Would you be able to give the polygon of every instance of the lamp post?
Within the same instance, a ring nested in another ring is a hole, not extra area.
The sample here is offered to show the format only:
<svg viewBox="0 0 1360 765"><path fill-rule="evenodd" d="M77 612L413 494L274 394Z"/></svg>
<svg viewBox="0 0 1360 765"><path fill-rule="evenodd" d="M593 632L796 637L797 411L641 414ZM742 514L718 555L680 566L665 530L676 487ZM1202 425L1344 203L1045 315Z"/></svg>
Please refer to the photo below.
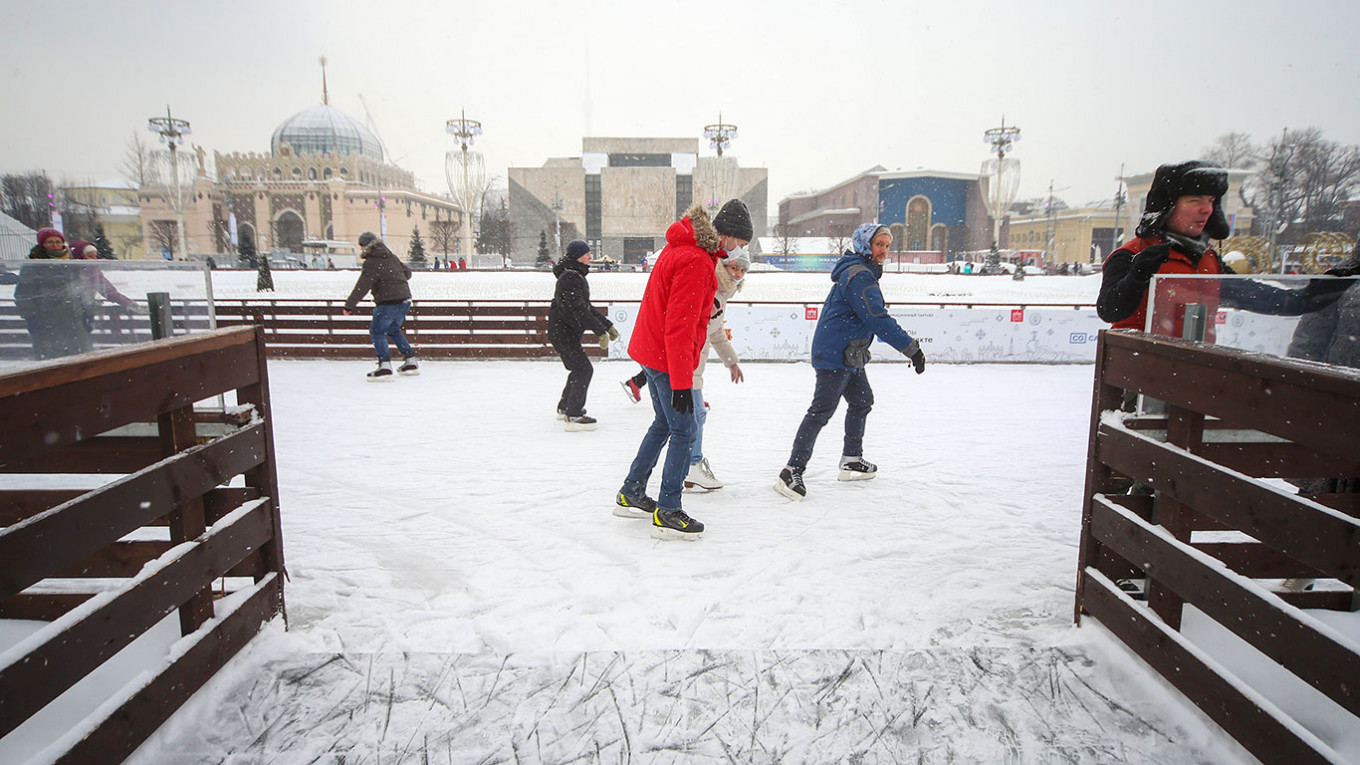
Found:
<svg viewBox="0 0 1360 765"><path fill-rule="evenodd" d="M704 138L709 140L711 148L715 149L720 158L723 154L724 150L730 147L731 140L738 137L736 125L723 122L720 112L718 122L705 126L703 133Z"/></svg>
<svg viewBox="0 0 1360 765"><path fill-rule="evenodd" d="M484 161L480 152L470 151L475 142L475 138L483 134L481 122L466 118L465 109L458 118L446 121L446 132L454 136L458 143L459 151L446 153L446 173L451 193L462 209L466 223L462 226L463 252L470 260L472 256L472 231L475 211L480 202L481 191L480 187L485 177Z"/></svg>
<svg viewBox="0 0 1360 765"><path fill-rule="evenodd" d="M711 211L716 211L728 197L728 187L734 184L735 160L723 158L724 151L730 147L732 140L738 137L737 125L723 122L720 112L718 122L704 126L703 137L709 141L710 145L717 153L713 179L714 183L706 202Z"/></svg>
<svg viewBox="0 0 1360 765"><path fill-rule="evenodd" d="M1124 167L1121 163L1120 175L1117 178L1117 188L1114 200L1115 216L1112 231L1112 240L1109 252L1112 253L1119 247L1120 241L1120 235L1121 213L1123 204L1125 200L1125 196L1123 188L1123 177Z"/></svg>
<svg viewBox="0 0 1360 765"><path fill-rule="evenodd" d="M184 200L181 192L177 161L177 148L191 132L190 123L184 119L173 118L168 106L166 116L149 118L148 123L148 130L159 135L161 143L168 145L171 161L171 170L174 186L174 197L171 205L176 214L178 241L181 257L188 257L183 215Z"/></svg>
<svg viewBox="0 0 1360 765"><path fill-rule="evenodd" d="M1003 117L1001 127L989 129L984 132L984 141L989 144L991 152L997 155L997 160L990 160L983 166L988 169L994 163L994 180L988 194L993 220L993 236L988 261L988 269L999 268L999 237L1001 221L1014 197L1018 186L1018 166L1013 159L1010 167L1013 177L1009 189L1005 185L1005 178L1007 169L1006 156L1012 145L1020 139L1020 128L1012 126L1006 126ZM1024 279L1023 264L1016 264L1015 278Z"/></svg>

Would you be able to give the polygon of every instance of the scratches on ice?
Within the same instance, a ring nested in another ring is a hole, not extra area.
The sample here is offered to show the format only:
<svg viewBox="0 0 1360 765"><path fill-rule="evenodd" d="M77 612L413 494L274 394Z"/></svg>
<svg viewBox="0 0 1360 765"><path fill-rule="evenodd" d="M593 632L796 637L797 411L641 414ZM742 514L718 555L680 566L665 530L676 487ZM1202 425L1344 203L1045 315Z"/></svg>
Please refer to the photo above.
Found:
<svg viewBox="0 0 1360 765"><path fill-rule="evenodd" d="M245 700L207 729L161 743L159 755L183 763L339 763L796 762L1106 762L1186 761L1189 754L1167 730L1114 701L1087 657L1061 648L980 648L920 650L680 651L601 652L548 658L432 653L314 654L264 664L261 673L229 696Z"/></svg>

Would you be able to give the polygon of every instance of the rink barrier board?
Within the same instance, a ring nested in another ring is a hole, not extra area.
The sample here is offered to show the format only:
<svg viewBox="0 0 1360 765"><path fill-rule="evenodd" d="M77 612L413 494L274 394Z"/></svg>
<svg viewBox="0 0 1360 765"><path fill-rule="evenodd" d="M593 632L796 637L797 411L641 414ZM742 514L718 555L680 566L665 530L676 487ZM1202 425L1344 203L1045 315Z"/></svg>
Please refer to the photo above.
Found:
<svg viewBox="0 0 1360 765"><path fill-rule="evenodd" d="M1093 363L1098 332L1107 327L1090 304L1028 302L1018 303L964 302L931 301L888 303L889 314L922 345L931 363ZM349 317L343 314L344 301L263 297L215 300L211 312L203 299L173 299L171 303L175 334L207 331L216 326L260 325L266 328L266 343L273 355L298 358L372 358L368 330L371 306L366 304ZM423 357L466 359L528 359L557 357L545 333L549 301L491 299L483 300L414 300L404 331ZM810 358L811 341L822 305L820 301L732 301L728 304L726 325L738 356L748 362L798 362ZM1225 308L1218 313L1218 344L1284 356L1297 318L1269 317ZM116 305L104 305L95 318L93 340L97 349L150 340L150 322L146 316L130 315ZM594 333L583 333L582 346L589 357L628 360L627 349L639 304L635 301L597 301L595 306L609 317L622 336L601 351ZM27 360L32 357L25 326L11 301L0 300L0 360ZM870 347L876 362L906 363L908 359L878 340Z"/></svg>
<svg viewBox="0 0 1360 765"><path fill-rule="evenodd" d="M1074 617L1093 616L1262 761L1332 762L1336 752L1180 632L1183 609L1187 603L1333 701L1347 713L1360 719L1360 646L1325 627L1304 609L1360 610L1360 526L1355 495L1297 495L1260 478L1360 476L1360 468L1345 435L1360 432L1360 376L1353 371L1123 330L1102 332L1098 343ZM1134 391L1167 402L1166 416L1124 415L1120 410L1125 391ZM1254 542L1191 541L1194 530L1239 530ZM1320 584L1311 592L1274 592L1273 579L1312 577ZM1145 603L1134 601L1113 582L1141 579ZM1152 488L1157 495L1124 493L1131 481Z"/></svg>
<svg viewBox="0 0 1360 765"><path fill-rule="evenodd" d="M0 468L16 474L0 495L0 617L53 620L0 668L0 737L9 733L167 616L177 614L180 634L156 672L139 675L85 721L58 762L111 762L126 758L283 607L281 528L263 333L257 328L239 328L178 337L44 363L0 377ZM80 472L123 474L116 481L78 493L44 488L47 476ZM152 525L168 526L168 541L126 540L131 532ZM90 590L78 583L85 578L121 579L113 589ZM218 394L235 396L235 408L224 411ZM34 485L22 485L31 473L43 473ZM223 486L242 477L246 486Z"/></svg>

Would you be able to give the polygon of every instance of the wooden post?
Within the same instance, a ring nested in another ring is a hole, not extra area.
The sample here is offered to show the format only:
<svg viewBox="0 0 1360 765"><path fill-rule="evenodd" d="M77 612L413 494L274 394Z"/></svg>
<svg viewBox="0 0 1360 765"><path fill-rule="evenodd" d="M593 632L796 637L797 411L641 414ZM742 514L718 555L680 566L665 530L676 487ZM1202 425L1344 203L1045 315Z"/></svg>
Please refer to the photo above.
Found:
<svg viewBox="0 0 1360 765"><path fill-rule="evenodd" d="M1091 537L1090 530L1093 497L1098 493L1106 493L1115 489L1111 470L1099 460L1099 446L1098 435L1101 417L1104 411L1120 409L1123 394L1123 390L1104 381L1102 372L1108 352L1106 331L1101 330L1098 340L1089 437L1086 479L1083 497L1082 529L1079 544L1074 622L1080 624L1083 607L1083 589L1086 568L1094 565L1101 553L1101 544Z"/></svg>
<svg viewBox="0 0 1360 765"><path fill-rule="evenodd" d="M173 335L173 322L170 301L170 294L166 292L147 293L148 306L151 325L151 331L153 339L163 339Z"/></svg>
<svg viewBox="0 0 1360 765"><path fill-rule="evenodd" d="M272 541L268 547L261 550L265 571L278 573L281 578L286 578L287 574L283 556L281 522L274 442L272 430L272 413L269 409L269 392L263 327L256 325L255 332L256 363L258 367L258 383L240 389L236 392L238 404L249 404L255 407L257 416L262 420L265 434L265 460L260 466L245 473L245 484L258 490L261 495L269 498L271 507L272 531ZM282 587L280 588L278 607L287 625L287 616ZM263 574L255 578L258 583Z"/></svg>
<svg viewBox="0 0 1360 765"><path fill-rule="evenodd" d="M169 456L196 445L197 439L192 403L158 416L159 432L163 456ZM169 529L172 544L179 544L196 539L202 535L206 529L204 506L202 497L196 497L183 503L169 515ZM212 590L210 584L190 599L179 610L181 633L187 635L195 631L213 616Z"/></svg>

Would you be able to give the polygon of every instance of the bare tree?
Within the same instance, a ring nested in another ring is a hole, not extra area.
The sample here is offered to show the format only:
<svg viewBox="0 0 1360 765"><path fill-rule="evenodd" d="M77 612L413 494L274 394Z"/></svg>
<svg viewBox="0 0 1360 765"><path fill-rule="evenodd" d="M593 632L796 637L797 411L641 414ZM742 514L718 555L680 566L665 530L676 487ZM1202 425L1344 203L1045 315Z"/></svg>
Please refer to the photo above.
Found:
<svg viewBox="0 0 1360 765"><path fill-rule="evenodd" d="M175 220L152 220L150 224L151 243L162 253L169 251L172 260L176 254L175 249L177 245L177 225Z"/></svg>
<svg viewBox="0 0 1360 765"><path fill-rule="evenodd" d="M850 237L843 232L839 231L828 236L828 242L830 254L839 256L849 249L851 242Z"/></svg>
<svg viewBox="0 0 1360 765"><path fill-rule="evenodd" d="M63 229L68 241L81 240L92 240L100 226L100 207L93 183L77 184L63 182L58 193L58 209L62 211ZM73 188L81 193L72 193Z"/></svg>
<svg viewBox="0 0 1360 765"><path fill-rule="evenodd" d="M778 254L785 255L792 255L797 254L799 244L797 234L797 230L794 225L787 223L782 223L775 226L775 249Z"/></svg>
<svg viewBox="0 0 1360 765"><path fill-rule="evenodd" d="M54 189L45 172L37 171L23 174L6 174L0 177L0 210L24 225L35 230L51 225Z"/></svg>
<svg viewBox="0 0 1360 765"><path fill-rule="evenodd" d="M125 179L135 184L140 188L157 182L158 174L155 167L157 160L151 148L143 137L141 132L134 131L126 143L125 155L123 160L118 167Z"/></svg>
<svg viewBox="0 0 1360 765"><path fill-rule="evenodd" d="M455 250L461 225L459 220L435 220L430 223L430 240L433 249L447 257L451 250Z"/></svg>
<svg viewBox="0 0 1360 765"><path fill-rule="evenodd" d="M1227 168L1249 170L1256 168L1260 163L1259 157L1260 149L1253 144L1248 134L1235 132L1231 132L1218 137L1212 145L1203 149L1202 158ZM1241 184L1238 189L1239 199L1244 206L1250 206L1247 195L1247 184Z"/></svg>
<svg viewBox="0 0 1360 765"><path fill-rule="evenodd" d="M1259 170L1247 183L1248 188L1244 194L1267 228L1285 234L1285 241L1292 241L1308 233L1333 229L1341 225L1340 206L1360 184L1360 147L1343 145L1324 139L1318 128L1284 133L1260 149L1257 158Z"/></svg>

